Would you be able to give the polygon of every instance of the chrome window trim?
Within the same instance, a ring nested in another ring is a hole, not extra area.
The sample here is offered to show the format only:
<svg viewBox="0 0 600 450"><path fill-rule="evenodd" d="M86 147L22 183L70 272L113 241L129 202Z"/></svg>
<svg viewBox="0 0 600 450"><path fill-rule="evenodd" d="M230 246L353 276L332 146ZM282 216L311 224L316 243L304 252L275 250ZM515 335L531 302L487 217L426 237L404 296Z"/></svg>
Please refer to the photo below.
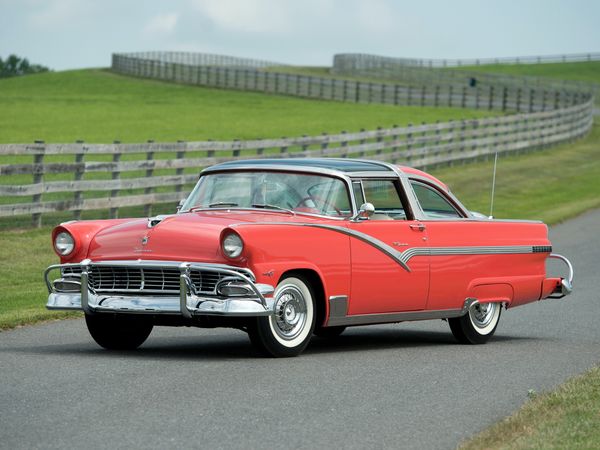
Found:
<svg viewBox="0 0 600 450"><path fill-rule="evenodd" d="M307 166L296 166L292 167L284 165L271 164L259 165L249 165L226 167L213 166L202 170L199 177L198 182L204 176L210 174L230 172L258 172L262 171L281 172L319 175L323 175L339 179L345 183L349 196L351 211L350 218L357 213L358 209L352 188L352 181L346 172L323 168ZM313 216L330 218L335 217L326 215L305 213ZM185 213L191 210L182 208L178 213ZM235 206L221 209L231 210L236 209ZM195 191L195 186L188 196L188 197ZM208 208L210 210L217 210L222 208ZM242 208L245 209L258 210L253 208Z"/></svg>
<svg viewBox="0 0 600 450"><path fill-rule="evenodd" d="M464 215L461 217L457 217L431 218L427 216L420 203L419 204L420 209L423 213L424 217L423 221L437 220L450 221L455 221L467 218L471 218L472 214L461 205L449 192L440 188L433 183L425 181L424 177L418 177L418 179L414 177L410 177L408 179L410 187L414 194L418 203L418 198L414 192L413 183L414 182L423 186L428 189L431 189L442 197L454 209L456 213ZM460 205L460 208L457 206Z"/></svg>

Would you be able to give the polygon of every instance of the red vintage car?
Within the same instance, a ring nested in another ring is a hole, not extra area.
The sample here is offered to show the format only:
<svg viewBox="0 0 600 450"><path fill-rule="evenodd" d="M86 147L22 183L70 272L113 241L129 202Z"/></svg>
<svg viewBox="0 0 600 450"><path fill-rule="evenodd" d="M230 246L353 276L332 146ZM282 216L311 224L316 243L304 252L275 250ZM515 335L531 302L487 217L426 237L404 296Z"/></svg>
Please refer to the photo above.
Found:
<svg viewBox="0 0 600 450"><path fill-rule="evenodd" d="M546 227L542 222L488 219L466 209L438 179L422 171L381 162L344 159L268 159L228 162L202 170L197 184L175 214L148 218L66 222L55 228L51 239L62 264L50 266L44 274L49 291L48 309L83 309L90 334L98 344L107 349L135 349L145 341L154 326L236 327L247 332L253 344L264 354L272 356L294 356L304 351L312 336L335 337L351 326L431 319L446 319L456 339L463 344L483 344L494 334L502 309L548 298L560 298L572 291L573 270L567 258L553 254ZM558 258L567 265L567 278L547 277L545 264L548 258Z"/></svg>

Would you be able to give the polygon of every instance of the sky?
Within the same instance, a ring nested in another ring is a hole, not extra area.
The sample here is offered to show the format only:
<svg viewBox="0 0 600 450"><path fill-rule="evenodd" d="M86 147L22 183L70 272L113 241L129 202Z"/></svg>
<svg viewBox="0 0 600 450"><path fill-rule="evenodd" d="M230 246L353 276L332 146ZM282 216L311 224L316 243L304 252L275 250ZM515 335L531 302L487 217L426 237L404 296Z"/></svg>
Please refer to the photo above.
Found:
<svg viewBox="0 0 600 450"><path fill-rule="evenodd" d="M411 0L50 0L0 0L0 58L13 53L56 70L110 66L111 53L159 50L203 52L245 57L298 65L331 65L335 53L368 53L388 56L442 59L542 55L600 52L600 0Z"/></svg>

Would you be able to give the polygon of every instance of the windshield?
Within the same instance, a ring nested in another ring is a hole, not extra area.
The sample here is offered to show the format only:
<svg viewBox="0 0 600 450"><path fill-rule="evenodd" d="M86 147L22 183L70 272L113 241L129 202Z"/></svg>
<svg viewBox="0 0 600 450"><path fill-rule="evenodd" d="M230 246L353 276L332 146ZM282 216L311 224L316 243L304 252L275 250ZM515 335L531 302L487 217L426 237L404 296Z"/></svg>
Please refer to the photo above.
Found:
<svg viewBox="0 0 600 450"><path fill-rule="evenodd" d="M228 172L203 175L183 206L182 211L188 211L195 208L210 208L227 207L279 209L338 217L348 217L352 215L350 199L346 185L342 180L333 177L285 172L254 171L250 172Z"/></svg>

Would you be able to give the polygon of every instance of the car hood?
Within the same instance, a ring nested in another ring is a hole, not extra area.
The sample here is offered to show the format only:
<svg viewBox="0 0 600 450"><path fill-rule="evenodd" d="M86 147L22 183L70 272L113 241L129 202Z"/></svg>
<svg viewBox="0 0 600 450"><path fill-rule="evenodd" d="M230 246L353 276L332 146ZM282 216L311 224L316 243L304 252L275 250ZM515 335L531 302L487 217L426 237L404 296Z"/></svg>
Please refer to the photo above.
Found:
<svg viewBox="0 0 600 450"><path fill-rule="evenodd" d="M157 223L149 228L149 219L135 219L103 229L94 236L90 243L87 257L93 261L138 259L145 260L162 260L228 263L220 249L220 238L223 230L233 225L244 223L312 222L324 220L304 215L293 215L283 212L260 212L245 210L228 210L226 211L204 211L178 214L153 218Z"/></svg>

